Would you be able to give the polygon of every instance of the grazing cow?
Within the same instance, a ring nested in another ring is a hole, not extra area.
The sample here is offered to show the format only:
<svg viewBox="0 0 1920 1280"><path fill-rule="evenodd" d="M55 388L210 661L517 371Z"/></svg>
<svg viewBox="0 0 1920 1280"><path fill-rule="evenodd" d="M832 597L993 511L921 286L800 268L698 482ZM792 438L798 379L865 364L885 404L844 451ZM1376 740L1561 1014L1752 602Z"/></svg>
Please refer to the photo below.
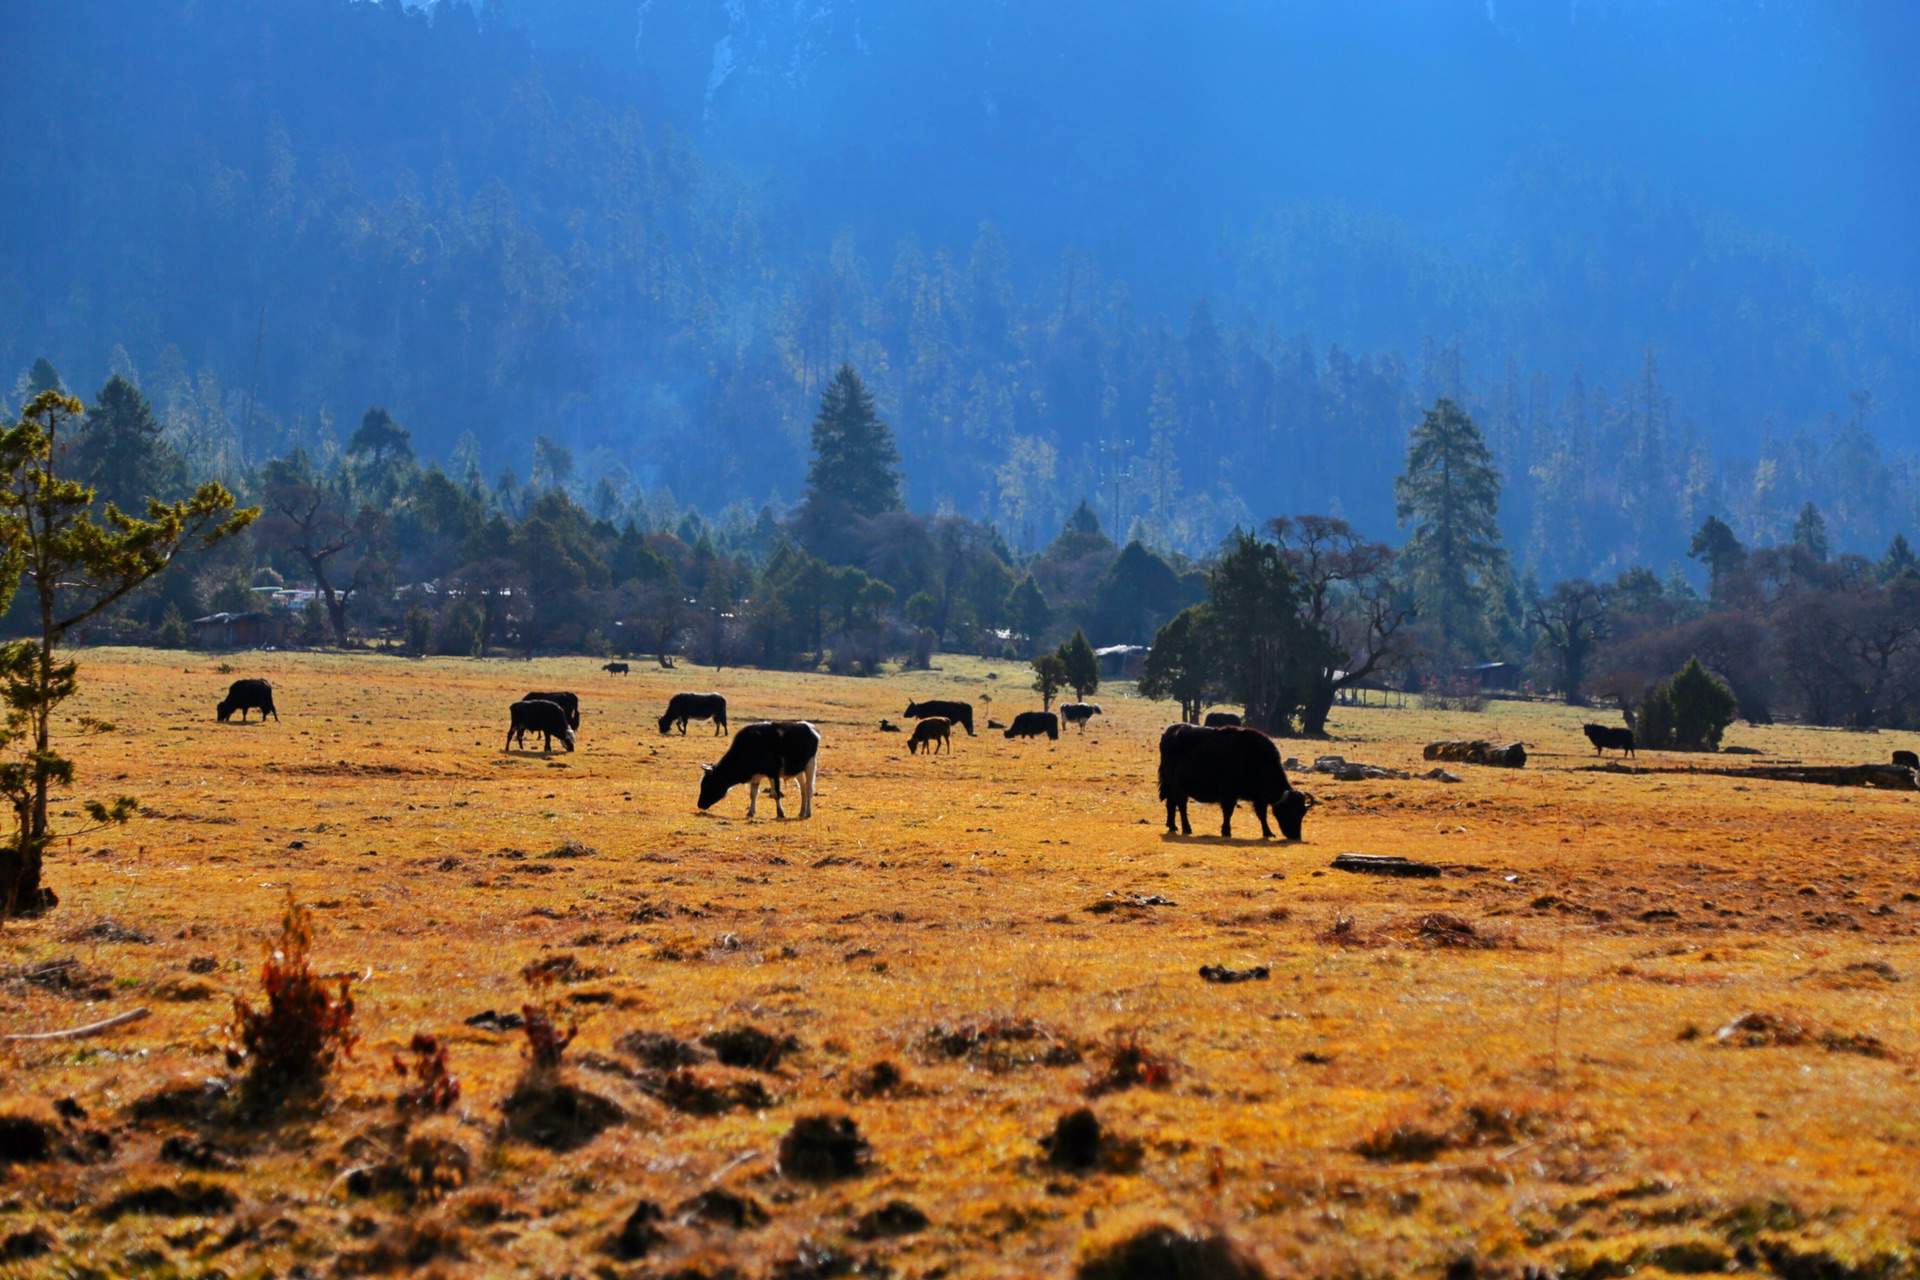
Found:
<svg viewBox="0 0 1920 1280"><path fill-rule="evenodd" d="M568 752L575 750L575 739L564 708L553 701L535 698L512 703L510 726L503 752L509 750L517 741L524 750L526 734L530 732L543 734L544 752L550 755L552 740L556 737L560 738Z"/></svg>
<svg viewBox="0 0 1920 1280"><path fill-rule="evenodd" d="M951 722L941 717L927 717L920 721L908 742L910 754L916 754L920 745L926 744L930 755L944 745L950 755L951 749Z"/></svg>
<svg viewBox="0 0 1920 1280"><path fill-rule="evenodd" d="M269 713L278 721L270 684L264 679L245 678L232 683L226 697L216 707L218 722L228 722L235 710L239 710L244 724L248 710L257 708L261 713L263 722Z"/></svg>
<svg viewBox="0 0 1920 1280"><path fill-rule="evenodd" d="M577 694L570 692L531 692L523 696L525 700L537 700L553 703L561 707L565 713L569 727L577 731L580 723L579 704Z"/></svg>
<svg viewBox="0 0 1920 1280"><path fill-rule="evenodd" d="M628 663L611 661L603 665L603 670L609 674L626 675L630 673L630 667Z"/></svg>
<svg viewBox="0 0 1920 1280"><path fill-rule="evenodd" d="M970 737L974 735L972 706L969 702L954 700L930 700L915 702L910 700L903 716L907 718L940 717L963 727Z"/></svg>
<svg viewBox="0 0 1920 1280"><path fill-rule="evenodd" d="M1077 725L1083 732L1092 716L1104 714L1099 704L1076 702L1061 704L1059 715L1065 723Z"/></svg>
<svg viewBox="0 0 1920 1280"><path fill-rule="evenodd" d="M753 819L761 783L769 783L775 800L777 817L784 819L781 780L798 777L801 795L800 819L811 818L811 802L816 782L820 736L812 724L802 721L761 721L743 727L719 762L705 766L697 806L704 811L720 800L734 786L745 782L749 787L748 820Z"/></svg>
<svg viewBox="0 0 1920 1280"><path fill-rule="evenodd" d="M1037 737L1043 734L1051 740L1057 740L1059 735L1059 718L1055 713L1048 711L1026 711L1017 714L1011 724L1004 731L1004 736L1009 739L1027 737Z"/></svg>
<svg viewBox="0 0 1920 1280"><path fill-rule="evenodd" d="M1299 841L1309 798L1291 787L1275 744L1263 732L1238 726L1209 728L1177 723L1165 729L1160 742L1159 795L1166 805L1167 831L1173 832L1177 813L1182 834L1192 835L1186 807L1189 799L1222 805L1222 838L1231 837L1231 817L1238 802L1251 802L1260 821L1263 839L1272 837L1266 815L1270 807L1285 838Z"/></svg>
<svg viewBox="0 0 1920 1280"><path fill-rule="evenodd" d="M1608 726L1590 723L1583 725L1583 732L1595 748L1597 756L1607 749L1618 749L1631 756L1636 754L1634 734L1630 728Z"/></svg>
<svg viewBox="0 0 1920 1280"><path fill-rule="evenodd" d="M1209 712L1204 718L1204 726L1210 728L1233 727L1242 725L1242 716L1236 713L1226 712Z"/></svg>
<svg viewBox="0 0 1920 1280"><path fill-rule="evenodd" d="M672 696L664 714L658 720L660 733L667 734L676 723L682 735L686 737L689 720L711 720L715 726L715 737L728 733L726 698L718 693L695 693L681 692Z"/></svg>
<svg viewBox="0 0 1920 1280"><path fill-rule="evenodd" d="M1920 770L1920 755L1912 751L1898 750L1892 753L1892 763L1897 766L1903 766L1911 769Z"/></svg>

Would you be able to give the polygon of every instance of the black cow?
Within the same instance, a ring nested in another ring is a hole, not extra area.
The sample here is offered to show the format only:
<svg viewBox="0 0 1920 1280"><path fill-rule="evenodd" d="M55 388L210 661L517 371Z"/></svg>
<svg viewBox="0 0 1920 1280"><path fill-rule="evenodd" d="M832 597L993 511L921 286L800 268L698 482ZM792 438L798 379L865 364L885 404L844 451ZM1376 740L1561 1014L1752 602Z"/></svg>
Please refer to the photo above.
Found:
<svg viewBox="0 0 1920 1280"><path fill-rule="evenodd" d="M270 684L264 679L245 678L232 683L225 699L216 705L216 714L219 722L227 722L236 709L240 712L244 724L249 709L259 709L263 722L269 713L278 721Z"/></svg>
<svg viewBox="0 0 1920 1280"><path fill-rule="evenodd" d="M610 674L625 675L630 674L630 665L625 662L610 662L603 665L603 671Z"/></svg>
<svg viewBox="0 0 1920 1280"><path fill-rule="evenodd" d="M1224 712L1210 712L1204 716L1204 726L1212 728L1240 726L1242 722L1242 716L1236 713Z"/></svg>
<svg viewBox="0 0 1920 1280"><path fill-rule="evenodd" d="M970 736L974 736L973 710L969 702L954 700L930 700L915 702L910 700L903 716L909 718L941 717L963 727Z"/></svg>
<svg viewBox="0 0 1920 1280"><path fill-rule="evenodd" d="M1589 723L1582 726L1585 735L1595 748L1597 756L1607 749L1618 749L1631 756L1636 754L1634 734L1630 728L1608 726Z"/></svg>
<svg viewBox="0 0 1920 1280"><path fill-rule="evenodd" d="M1083 730L1093 716L1103 714L1103 710L1098 704L1078 702L1061 704L1059 715L1065 723L1077 725Z"/></svg>
<svg viewBox="0 0 1920 1280"><path fill-rule="evenodd" d="M704 811L723 798L734 785L749 784L748 820L753 819L760 784L769 783L776 803L776 816L784 820L781 783L785 778L798 778L801 795L800 819L811 818L811 803L816 780L820 737L813 725L803 721L761 721L743 727L719 762L705 766L697 806Z"/></svg>
<svg viewBox="0 0 1920 1280"><path fill-rule="evenodd" d="M1011 724L1004 730L1004 736L1009 739L1044 735L1053 740L1057 740L1059 735L1059 718L1055 713L1048 711L1026 711L1017 714Z"/></svg>
<svg viewBox="0 0 1920 1280"><path fill-rule="evenodd" d="M1892 753L1892 763L1896 766L1903 766L1911 769L1920 770L1920 754L1906 750L1897 750Z"/></svg>
<svg viewBox="0 0 1920 1280"><path fill-rule="evenodd" d="M1166 805L1167 831L1173 832L1177 813L1182 834L1192 835L1186 807L1189 799L1222 805L1222 838L1230 837L1232 812L1240 801L1250 802L1260 820L1263 838L1272 838L1266 815L1270 807L1285 838L1299 841L1309 798L1291 787L1274 742L1255 729L1233 726L1210 728L1176 723L1165 730L1160 742L1159 795Z"/></svg>
<svg viewBox="0 0 1920 1280"><path fill-rule="evenodd" d="M558 736L569 753L575 749L575 739L564 708L551 700L535 698L512 703L510 726L503 752L509 750L517 741L524 750L526 734L530 732L542 734L544 739L544 751L550 755L552 740Z"/></svg>
<svg viewBox="0 0 1920 1280"><path fill-rule="evenodd" d="M577 694L570 692L531 692L523 696L525 700L537 700L553 703L561 707L566 715L567 722L570 728L577 730L580 722L579 704Z"/></svg>
<svg viewBox="0 0 1920 1280"><path fill-rule="evenodd" d="M715 726L715 737L728 733L726 698L718 693L692 693L682 692L671 696L667 709L658 722L660 733L667 734L676 723L685 737L689 720L711 720Z"/></svg>

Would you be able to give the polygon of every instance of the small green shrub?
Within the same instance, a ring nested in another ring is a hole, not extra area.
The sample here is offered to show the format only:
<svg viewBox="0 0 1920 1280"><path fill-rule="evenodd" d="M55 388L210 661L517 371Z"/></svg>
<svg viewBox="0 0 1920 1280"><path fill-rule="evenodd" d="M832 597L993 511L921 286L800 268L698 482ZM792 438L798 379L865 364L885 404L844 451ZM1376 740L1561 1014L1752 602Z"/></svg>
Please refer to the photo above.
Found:
<svg viewBox="0 0 1920 1280"><path fill-rule="evenodd" d="M415 606L405 611L402 620L405 648L406 653L411 656L424 656L428 651L432 636L433 624L432 616L424 609Z"/></svg>
<svg viewBox="0 0 1920 1280"><path fill-rule="evenodd" d="M161 622L156 632L155 641L158 647L169 649L180 649L187 645L189 637L185 621L177 605L169 602L164 611Z"/></svg>
<svg viewBox="0 0 1920 1280"><path fill-rule="evenodd" d="M1729 688L1706 670L1695 656L1670 678L1655 687L1641 703L1634 727L1637 744L1654 749L1689 750L1717 750L1724 732L1736 717L1737 701Z"/></svg>

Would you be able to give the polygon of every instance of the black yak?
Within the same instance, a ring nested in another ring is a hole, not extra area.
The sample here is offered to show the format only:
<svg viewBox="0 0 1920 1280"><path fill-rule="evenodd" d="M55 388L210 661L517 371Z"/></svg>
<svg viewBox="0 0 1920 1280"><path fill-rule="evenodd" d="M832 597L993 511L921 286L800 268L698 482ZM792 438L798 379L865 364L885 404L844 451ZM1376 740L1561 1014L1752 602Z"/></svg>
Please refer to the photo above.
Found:
<svg viewBox="0 0 1920 1280"><path fill-rule="evenodd" d="M725 697L717 692L703 693L680 692L672 696L664 713L659 717L658 726L661 733L667 735L676 724L684 737L687 732L689 720L711 720L715 726L715 737L728 733L727 720L727 706Z"/></svg>
<svg viewBox="0 0 1920 1280"><path fill-rule="evenodd" d="M1176 723L1165 730L1160 743L1159 794L1166 806L1167 831L1173 832L1177 815L1181 834L1192 834L1186 807L1189 799L1222 805L1222 838L1231 837L1231 817L1238 802L1250 801L1260 821L1263 838L1272 838L1266 815L1270 807L1285 838L1301 840L1303 818L1310 801L1304 794L1292 788L1273 741L1255 729L1234 726L1211 728Z"/></svg>
<svg viewBox="0 0 1920 1280"><path fill-rule="evenodd" d="M719 762L704 767L697 806L704 811L723 798L732 787L744 783L749 786L748 820L754 817L760 784L770 783L778 817L784 819L781 780L798 777L801 795L800 819L811 818L811 805L817 773L819 734L812 724L801 721L762 721L743 726Z"/></svg>
<svg viewBox="0 0 1920 1280"><path fill-rule="evenodd" d="M263 722L269 713L278 721L270 683L264 679L246 678L232 682L226 697L216 707L217 721L226 723L237 709L244 724L249 709L259 709Z"/></svg>

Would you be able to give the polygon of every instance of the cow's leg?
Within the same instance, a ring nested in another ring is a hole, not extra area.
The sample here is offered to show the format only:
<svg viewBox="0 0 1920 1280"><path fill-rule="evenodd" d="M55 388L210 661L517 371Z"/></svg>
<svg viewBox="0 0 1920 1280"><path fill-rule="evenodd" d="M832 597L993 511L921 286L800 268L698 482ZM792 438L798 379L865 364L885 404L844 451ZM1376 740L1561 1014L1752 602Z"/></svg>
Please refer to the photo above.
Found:
<svg viewBox="0 0 1920 1280"><path fill-rule="evenodd" d="M809 761L799 778L801 790L801 807L800 818L811 819L811 804L817 779L818 754Z"/></svg>
<svg viewBox="0 0 1920 1280"><path fill-rule="evenodd" d="M782 798L781 777L777 770L770 780L770 787L776 806L776 819L785 820Z"/></svg>
<svg viewBox="0 0 1920 1280"><path fill-rule="evenodd" d="M507 752L511 749L514 739L515 726L510 725L503 748L503 753Z"/></svg>
<svg viewBox="0 0 1920 1280"><path fill-rule="evenodd" d="M1221 802L1223 819L1221 833L1223 838L1231 838L1231 819L1237 804L1237 800L1229 799Z"/></svg>
<svg viewBox="0 0 1920 1280"><path fill-rule="evenodd" d="M1263 840L1272 838L1272 832L1268 823L1268 805L1265 800L1255 801L1254 807L1261 826Z"/></svg>
<svg viewBox="0 0 1920 1280"><path fill-rule="evenodd" d="M757 796L760 786L759 778L749 779L749 807L747 815L748 820L753 819L757 805Z"/></svg>
<svg viewBox="0 0 1920 1280"><path fill-rule="evenodd" d="M1166 813L1166 831L1171 834L1176 831L1176 801L1169 799L1165 801Z"/></svg>
<svg viewBox="0 0 1920 1280"><path fill-rule="evenodd" d="M552 737L551 732L543 729L543 754L551 756L551 749Z"/></svg>

